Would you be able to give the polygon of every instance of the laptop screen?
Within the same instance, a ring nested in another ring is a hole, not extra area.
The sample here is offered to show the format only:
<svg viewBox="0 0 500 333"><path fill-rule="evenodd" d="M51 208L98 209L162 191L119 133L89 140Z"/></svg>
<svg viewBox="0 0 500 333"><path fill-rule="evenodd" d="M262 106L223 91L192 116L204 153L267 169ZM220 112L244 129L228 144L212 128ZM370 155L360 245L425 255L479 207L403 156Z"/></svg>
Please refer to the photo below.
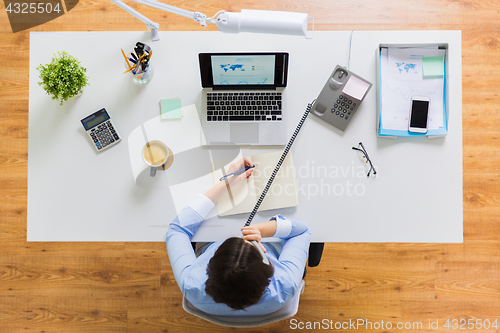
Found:
<svg viewBox="0 0 500 333"><path fill-rule="evenodd" d="M226 89L267 89L286 86L288 65L288 53L201 53L199 55L202 84L203 88Z"/></svg>
<svg viewBox="0 0 500 333"><path fill-rule="evenodd" d="M250 55L246 56L242 55L222 55L211 57L213 85L274 85L275 67L275 55Z"/></svg>

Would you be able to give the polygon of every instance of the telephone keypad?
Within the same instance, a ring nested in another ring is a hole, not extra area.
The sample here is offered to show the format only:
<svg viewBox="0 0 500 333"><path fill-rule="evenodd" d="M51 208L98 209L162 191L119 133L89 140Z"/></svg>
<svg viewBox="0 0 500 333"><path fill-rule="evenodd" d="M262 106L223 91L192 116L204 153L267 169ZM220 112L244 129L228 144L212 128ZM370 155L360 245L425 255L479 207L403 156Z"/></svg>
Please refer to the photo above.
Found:
<svg viewBox="0 0 500 333"><path fill-rule="evenodd" d="M357 105L354 100L351 99L346 96L342 95L339 95L333 106L332 110L331 108L331 113L336 115L340 118L346 120L348 120L353 112L355 111Z"/></svg>

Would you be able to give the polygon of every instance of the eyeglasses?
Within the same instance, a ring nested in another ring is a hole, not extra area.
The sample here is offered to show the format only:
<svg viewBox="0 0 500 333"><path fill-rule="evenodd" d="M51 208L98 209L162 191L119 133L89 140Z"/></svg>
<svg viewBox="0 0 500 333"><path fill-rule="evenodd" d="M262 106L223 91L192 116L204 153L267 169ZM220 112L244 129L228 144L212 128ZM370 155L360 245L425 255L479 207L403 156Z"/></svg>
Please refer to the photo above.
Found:
<svg viewBox="0 0 500 333"><path fill-rule="evenodd" d="M367 174L367 177L369 177L373 170L373 175L376 175L377 173L370 159L368 154L365 149L361 141L358 146L358 147L352 147L353 150L356 150L361 153L360 154L362 159L365 163L365 164L369 163L370 167Z"/></svg>

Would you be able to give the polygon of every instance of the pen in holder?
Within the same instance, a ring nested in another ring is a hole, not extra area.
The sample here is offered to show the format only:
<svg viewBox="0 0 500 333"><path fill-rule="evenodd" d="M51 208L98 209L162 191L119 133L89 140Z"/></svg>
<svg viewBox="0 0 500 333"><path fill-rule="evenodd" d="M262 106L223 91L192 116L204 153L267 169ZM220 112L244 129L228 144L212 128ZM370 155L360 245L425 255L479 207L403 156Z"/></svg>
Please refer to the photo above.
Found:
<svg viewBox="0 0 500 333"><path fill-rule="evenodd" d="M132 52L125 56L125 52L121 49L124 59L125 73L129 73L132 75L134 83L142 85L148 83L152 78L154 74L154 70L150 62L152 54L152 50L148 45L138 42L135 47L133 52Z"/></svg>

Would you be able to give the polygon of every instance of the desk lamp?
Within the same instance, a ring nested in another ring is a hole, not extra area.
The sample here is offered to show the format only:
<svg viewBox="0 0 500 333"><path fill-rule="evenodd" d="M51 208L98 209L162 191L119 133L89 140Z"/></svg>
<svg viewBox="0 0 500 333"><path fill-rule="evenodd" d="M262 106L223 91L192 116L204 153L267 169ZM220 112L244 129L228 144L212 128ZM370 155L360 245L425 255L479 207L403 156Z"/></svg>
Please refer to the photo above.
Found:
<svg viewBox="0 0 500 333"><path fill-rule="evenodd" d="M209 23L214 23L221 32L230 33L249 32L304 36L309 39L312 38L312 33L314 29L314 18L310 17L305 13L286 12L280 11L252 10L243 9L240 13L221 11L217 12L213 17L209 18L204 14L199 12L193 12L169 5L153 0L132 0L138 3L179 15L192 19L204 27ZM144 22L152 32L152 41L159 40L158 29L159 25L153 22L133 9L126 5L120 0L113 0L111 1ZM307 25L310 18L312 21L312 29L308 34Z"/></svg>

